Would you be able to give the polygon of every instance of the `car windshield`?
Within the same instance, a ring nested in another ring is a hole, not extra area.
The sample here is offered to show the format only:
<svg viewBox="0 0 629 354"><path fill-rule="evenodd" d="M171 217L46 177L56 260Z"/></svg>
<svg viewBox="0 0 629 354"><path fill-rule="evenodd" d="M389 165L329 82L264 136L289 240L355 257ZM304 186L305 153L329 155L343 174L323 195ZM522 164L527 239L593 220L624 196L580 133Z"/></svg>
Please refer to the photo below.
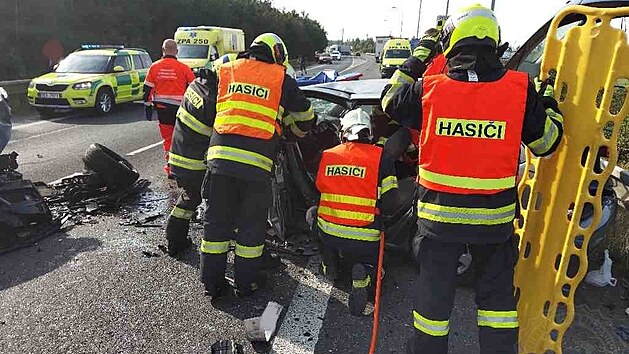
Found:
<svg viewBox="0 0 629 354"><path fill-rule="evenodd" d="M110 56L104 55L83 55L71 54L61 61L55 72L60 73L105 73L106 71Z"/></svg>
<svg viewBox="0 0 629 354"><path fill-rule="evenodd" d="M201 45L186 45L178 44L178 52L177 57L180 59L208 59L209 46Z"/></svg>
<svg viewBox="0 0 629 354"><path fill-rule="evenodd" d="M385 54L385 58L406 58L410 57L411 53L410 50L406 49L389 49L391 50L387 50Z"/></svg>

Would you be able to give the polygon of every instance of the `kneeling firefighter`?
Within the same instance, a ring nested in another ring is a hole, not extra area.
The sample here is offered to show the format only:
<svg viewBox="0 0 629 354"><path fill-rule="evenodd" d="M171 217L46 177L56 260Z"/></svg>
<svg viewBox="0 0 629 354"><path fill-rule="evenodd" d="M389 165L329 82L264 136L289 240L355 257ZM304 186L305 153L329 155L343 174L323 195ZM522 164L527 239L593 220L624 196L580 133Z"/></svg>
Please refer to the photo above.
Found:
<svg viewBox="0 0 629 354"><path fill-rule="evenodd" d="M217 111L207 156L208 176L205 181L203 198L207 201L203 240L201 247L201 276L207 295L216 298L226 295L230 285L224 279L227 257L235 229L235 282L237 295L245 296L252 293L264 284L264 278L259 271L262 265L266 224L271 198L271 173L279 139L285 126L286 133L298 137L304 137L311 127L314 114L309 101L299 88L296 81L286 74L288 52L282 40L275 34L267 33L256 37L248 51L239 54L236 60L222 65L218 72L218 86Z"/></svg>
<svg viewBox="0 0 629 354"><path fill-rule="evenodd" d="M518 195L516 185L520 144L525 143L536 156L548 156L558 147L563 133L563 118L554 99L552 84L538 91L526 74L505 69L499 59L500 30L494 12L480 5L474 5L455 12L446 22L440 40L447 63L447 73L420 77L425 70L425 61L412 56L394 74L383 93L382 106L386 113L403 124L421 131L419 164L418 209L418 230L413 249L420 266L413 311L414 332L408 343L408 353L447 354L451 312L454 300L459 256L466 251L468 243L474 260L476 301L481 353L518 353L518 317L513 283L514 269L518 256L517 244L514 240L514 220L518 212Z"/></svg>
<svg viewBox="0 0 629 354"><path fill-rule="evenodd" d="M317 174L316 185L320 193L320 199L317 211L317 226L321 241L322 271L329 280L338 280L339 274L340 254L352 267L352 289L349 299L350 312L355 315L363 314L368 298L372 294L378 258L379 244L384 225L383 217L393 214L398 204L397 179L395 175L394 158L383 152L383 148L371 144L372 136L370 116L359 108L347 113L341 121L341 136L342 144L323 152Z"/></svg>
<svg viewBox="0 0 629 354"><path fill-rule="evenodd" d="M168 252L170 256L175 256L193 244L188 238L190 222L197 208L202 203L201 188L206 171L205 159L216 114L216 100L218 79L215 72L223 64L236 58L229 55L225 55L199 71L199 76L190 84L185 92L182 103L176 114L176 121L168 163L171 172L182 192L175 206L170 213L166 229L166 237L168 244Z"/></svg>

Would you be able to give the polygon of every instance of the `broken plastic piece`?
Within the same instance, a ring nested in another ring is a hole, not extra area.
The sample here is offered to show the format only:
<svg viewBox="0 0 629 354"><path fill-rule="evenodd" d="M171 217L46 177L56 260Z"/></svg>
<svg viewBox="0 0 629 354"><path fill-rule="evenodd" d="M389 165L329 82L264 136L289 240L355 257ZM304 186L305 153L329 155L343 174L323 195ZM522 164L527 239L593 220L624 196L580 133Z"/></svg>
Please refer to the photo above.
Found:
<svg viewBox="0 0 629 354"><path fill-rule="evenodd" d="M613 288L617 283L617 279L612 277L612 271L611 273L612 265L612 261L609 255L609 251L605 249L605 260L603 264L600 269L592 271L587 274L585 278L585 282L591 285L599 287L604 287L610 284Z"/></svg>
<svg viewBox="0 0 629 354"><path fill-rule="evenodd" d="M283 306L274 302L269 302L262 315L263 316L247 319L244 321L245 329L245 334L248 340L255 342L269 342L276 330L276 328L279 317L283 309Z"/></svg>

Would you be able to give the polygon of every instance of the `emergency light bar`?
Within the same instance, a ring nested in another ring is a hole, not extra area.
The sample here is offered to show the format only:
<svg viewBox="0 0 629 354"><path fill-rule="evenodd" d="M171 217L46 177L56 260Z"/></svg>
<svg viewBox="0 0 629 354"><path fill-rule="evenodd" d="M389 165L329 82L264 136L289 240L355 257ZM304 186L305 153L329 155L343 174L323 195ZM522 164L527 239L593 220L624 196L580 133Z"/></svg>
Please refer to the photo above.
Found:
<svg viewBox="0 0 629 354"><path fill-rule="evenodd" d="M90 49L123 49L125 48L124 45L109 45L91 44L83 44L82 46L81 44L81 49L85 50Z"/></svg>

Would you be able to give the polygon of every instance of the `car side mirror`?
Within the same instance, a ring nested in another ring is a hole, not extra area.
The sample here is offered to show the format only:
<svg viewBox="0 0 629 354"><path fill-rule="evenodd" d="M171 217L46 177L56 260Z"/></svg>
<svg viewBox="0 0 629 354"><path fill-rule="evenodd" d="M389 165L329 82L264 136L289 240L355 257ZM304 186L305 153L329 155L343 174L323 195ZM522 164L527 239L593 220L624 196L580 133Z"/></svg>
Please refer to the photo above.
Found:
<svg viewBox="0 0 629 354"><path fill-rule="evenodd" d="M118 66L120 65L116 66L113 69L114 72L124 72L125 70L126 69L122 66Z"/></svg>

